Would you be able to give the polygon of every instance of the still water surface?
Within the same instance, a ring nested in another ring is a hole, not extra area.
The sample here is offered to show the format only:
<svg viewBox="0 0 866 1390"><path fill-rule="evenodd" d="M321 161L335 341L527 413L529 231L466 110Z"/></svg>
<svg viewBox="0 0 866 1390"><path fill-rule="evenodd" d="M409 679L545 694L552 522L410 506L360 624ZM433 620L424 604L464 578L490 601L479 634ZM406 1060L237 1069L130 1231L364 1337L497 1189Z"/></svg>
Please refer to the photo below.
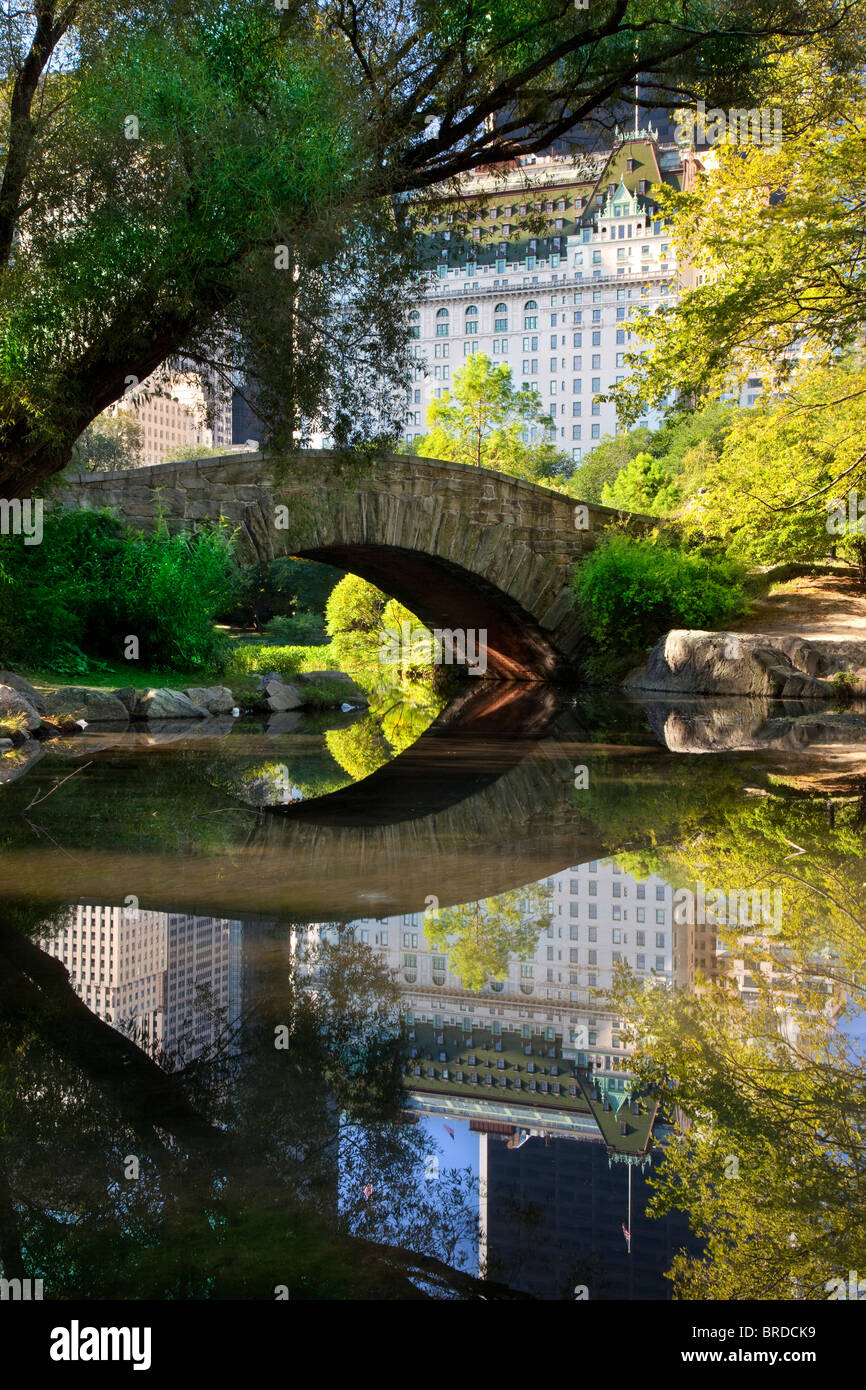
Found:
<svg viewBox="0 0 866 1390"><path fill-rule="evenodd" d="M857 715L804 723L804 708L666 707L500 687L463 694L425 730L417 711L391 711L391 741L364 716L343 715L87 733L8 764L0 794L0 1250L5 1271L43 1278L47 1298L98 1299L531 1297L557 1300L670 1298L672 1265L684 1297L819 1297L822 1281L857 1254L844 1244L853 1206L861 1210L863 1076L859 1022L863 919L864 772ZM707 894L725 892L725 920L707 920ZM664 1173L690 1200L661 1202ZM796 1182L773 1157L789 1143ZM742 1255L738 1221L757 1256Z"/></svg>

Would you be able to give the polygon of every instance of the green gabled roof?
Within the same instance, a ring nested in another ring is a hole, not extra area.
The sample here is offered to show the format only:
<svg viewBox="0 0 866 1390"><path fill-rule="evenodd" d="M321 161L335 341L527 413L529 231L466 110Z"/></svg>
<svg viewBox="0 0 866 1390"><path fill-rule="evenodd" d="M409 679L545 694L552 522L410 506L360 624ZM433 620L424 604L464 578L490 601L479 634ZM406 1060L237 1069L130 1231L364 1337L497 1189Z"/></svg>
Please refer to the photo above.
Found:
<svg viewBox="0 0 866 1390"><path fill-rule="evenodd" d="M620 1098L600 1088L590 1076L581 1076L581 1082L586 1100L598 1127L609 1149L621 1154L633 1157L643 1156L652 1145L653 1127L658 1107L658 1099L648 1094L627 1094ZM623 1121L628 1125L626 1134L620 1134L620 1126ZM605 1094L611 1102L611 1110L604 1109ZM632 1111L632 1104L636 1101L639 1112L636 1116ZM598 1090L598 1099L594 1099L594 1090Z"/></svg>
<svg viewBox="0 0 866 1390"><path fill-rule="evenodd" d="M563 211L544 215L550 224L545 229L532 232L525 227L507 237L506 273L512 272L515 262L525 259L530 238L537 240L539 257L552 254L552 237L566 238L596 220L596 195L603 195L602 209L610 199L607 189L612 182L618 186L612 200L637 200L639 206L648 207L653 201L649 194L637 194L637 182L645 180L648 187L663 182L679 187L680 179L676 172L661 173L655 145L644 137L625 138L611 153L594 175L563 167L560 179L534 187L470 191L465 204L497 207L497 219L484 218L481 239L475 241L471 236L472 220L465 212L452 224L442 223L436 227L428 226L422 230L432 264L444 263L450 267L470 261L492 264L497 259L501 225L506 219L500 212L503 206L563 199L567 205ZM564 221L559 233L554 226L557 216ZM507 221L518 224L522 220L513 214ZM628 159L636 165L630 172L627 168ZM446 230L452 233L447 243L443 235ZM576 209L576 199L581 201L580 211ZM548 175L552 172L548 166L542 173Z"/></svg>

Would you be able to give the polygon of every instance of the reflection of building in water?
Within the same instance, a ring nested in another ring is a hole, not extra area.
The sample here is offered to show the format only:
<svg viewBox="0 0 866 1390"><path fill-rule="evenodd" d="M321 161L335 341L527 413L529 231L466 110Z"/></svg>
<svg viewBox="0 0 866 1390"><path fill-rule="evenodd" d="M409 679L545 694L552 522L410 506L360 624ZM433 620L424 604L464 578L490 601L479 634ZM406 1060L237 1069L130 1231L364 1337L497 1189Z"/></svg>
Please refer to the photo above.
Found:
<svg viewBox="0 0 866 1390"><path fill-rule="evenodd" d="M620 1033L620 1020L603 1000L619 960L628 964L639 975L673 981L675 954L671 887L654 876L641 883L607 860L567 868L545 882L551 893L552 921L540 933L534 952L523 959L512 956L504 980L491 980L479 994L464 989L444 950L431 948L424 932L424 913L362 919L353 924L356 938L371 945L401 980L410 1016L420 1024L431 1023L437 1027L483 1025L501 1031L561 1040L564 1055L595 1070L607 1090L626 1091L627 1051ZM318 929L335 937L335 929Z"/></svg>
<svg viewBox="0 0 866 1390"><path fill-rule="evenodd" d="M479 1133L482 1185L480 1258L490 1277L543 1299L587 1298L590 1303L606 1299L661 1299L670 1297L670 1286L662 1275L679 1248L695 1248L685 1216L675 1213L654 1220L643 1215L649 1195L642 1165L632 1166L631 1255L621 1227L628 1222L627 1168L610 1160L604 1143L554 1137L547 1144L536 1138L514 1151L502 1133Z"/></svg>
<svg viewBox="0 0 866 1390"><path fill-rule="evenodd" d="M239 1017L241 976L241 923L212 918L88 904L76 906L57 935L40 941L41 948L65 964L75 991L96 1016L119 1027L131 1027L148 1049L176 1050L182 1036L190 1040L185 1056L194 1055L215 1038L218 1030Z"/></svg>
<svg viewBox="0 0 866 1390"><path fill-rule="evenodd" d="M677 988L694 992L698 987L697 978L699 973L704 980L716 981L722 973L720 959L721 950L715 924L696 921L697 914L695 905L693 901L685 906L684 914L688 920L673 925L674 951L674 982Z"/></svg>
<svg viewBox="0 0 866 1390"><path fill-rule="evenodd" d="M240 1017L242 981L241 959L242 925L239 921L170 913L167 918L168 946L167 954L165 1047L168 1052L182 1051L185 1059L194 1056L228 1030L233 1031Z"/></svg>
<svg viewBox="0 0 866 1390"><path fill-rule="evenodd" d="M640 882L608 860L574 866L545 881L551 898L533 950L522 957L512 955L503 979L490 979L480 992L465 989L444 947L433 948L424 932L424 913L362 919L350 925L356 939L369 945L402 984L408 1024L419 1044L406 1083L418 1106L456 1114L529 1126L543 1132L580 1130L598 1137L598 1130L578 1077L591 1074L613 1119L629 1092L629 1053L617 1015L605 999L619 961L627 964L640 976L673 982L675 953L671 887L655 876ZM319 940L337 940L343 929L322 925L302 931L308 946ZM478 1059L475 1068L464 1060L472 1054Z"/></svg>

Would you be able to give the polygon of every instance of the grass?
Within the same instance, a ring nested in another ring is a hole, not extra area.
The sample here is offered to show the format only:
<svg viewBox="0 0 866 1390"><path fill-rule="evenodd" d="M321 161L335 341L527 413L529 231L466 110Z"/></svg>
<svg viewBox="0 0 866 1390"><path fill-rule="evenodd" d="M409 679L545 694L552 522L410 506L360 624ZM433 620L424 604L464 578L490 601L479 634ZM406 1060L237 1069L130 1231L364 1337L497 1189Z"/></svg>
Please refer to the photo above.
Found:
<svg viewBox="0 0 866 1390"><path fill-rule="evenodd" d="M177 689L227 684L238 697L252 695L258 687L252 672L275 672L288 677L305 670L339 670L330 655L330 646L283 646L261 638L259 634L232 633L233 644L225 669L206 671L169 671L144 668L131 661L100 661L98 667L81 675L61 675L48 669L18 667L17 672L39 688L49 690L71 685L95 689L135 688L140 689L167 687Z"/></svg>
<svg viewBox="0 0 866 1390"><path fill-rule="evenodd" d="M27 732L27 715L23 712L11 712L0 717L0 738L18 738L24 736Z"/></svg>

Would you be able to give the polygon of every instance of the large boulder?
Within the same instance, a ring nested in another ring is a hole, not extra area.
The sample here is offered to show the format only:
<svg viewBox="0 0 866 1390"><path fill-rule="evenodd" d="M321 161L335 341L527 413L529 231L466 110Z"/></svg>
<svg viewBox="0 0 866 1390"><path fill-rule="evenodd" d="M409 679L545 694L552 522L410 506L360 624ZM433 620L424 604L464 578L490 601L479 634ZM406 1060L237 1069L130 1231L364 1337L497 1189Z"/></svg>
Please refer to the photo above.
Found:
<svg viewBox="0 0 866 1390"><path fill-rule="evenodd" d="M133 712L136 719L182 719L209 718L209 712L189 699L187 695L182 692L166 688L149 688L138 692Z"/></svg>
<svg viewBox="0 0 866 1390"><path fill-rule="evenodd" d="M57 689L46 696L46 717L49 721L69 724L82 719L87 723L128 723L128 710L111 691L71 686Z"/></svg>
<svg viewBox="0 0 866 1390"><path fill-rule="evenodd" d="M624 685L629 692L675 695L744 695L756 698L812 699L837 697L839 689L833 678L850 678L851 693L866 693L866 644L853 642L815 642L792 636L673 629L660 639L652 650L644 667L630 675Z"/></svg>
<svg viewBox="0 0 866 1390"><path fill-rule="evenodd" d="M276 713L281 713L301 708L304 703L299 686L294 683L288 683L277 677L268 679L263 685L262 698L262 705L266 710Z"/></svg>
<svg viewBox="0 0 866 1390"><path fill-rule="evenodd" d="M140 692L134 687L125 687L117 689L112 692L115 698L123 704L130 718L133 716L136 703Z"/></svg>
<svg viewBox="0 0 866 1390"><path fill-rule="evenodd" d="M39 728L42 721L39 713L27 696L7 685L0 685L0 723L4 716L23 715L25 720L25 727L28 733L32 732Z"/></svg>
<svg viewBox="0 0 866 1390"><path fill-rule="evenodd" d="M212 715L219 715L230 714L237 705L231 690L224 686L212 686L210 687L195 687L186 689L184 693L192 703L206 710Z"/></svg>
<svg viewBox="0 0 866 1390"><path fill-rule="evenodd" d="M8 687L26 696L31 705L41 714L45 712L45 699L28 680L9 671L2 670L0 674L0 684Z"/></svg>

